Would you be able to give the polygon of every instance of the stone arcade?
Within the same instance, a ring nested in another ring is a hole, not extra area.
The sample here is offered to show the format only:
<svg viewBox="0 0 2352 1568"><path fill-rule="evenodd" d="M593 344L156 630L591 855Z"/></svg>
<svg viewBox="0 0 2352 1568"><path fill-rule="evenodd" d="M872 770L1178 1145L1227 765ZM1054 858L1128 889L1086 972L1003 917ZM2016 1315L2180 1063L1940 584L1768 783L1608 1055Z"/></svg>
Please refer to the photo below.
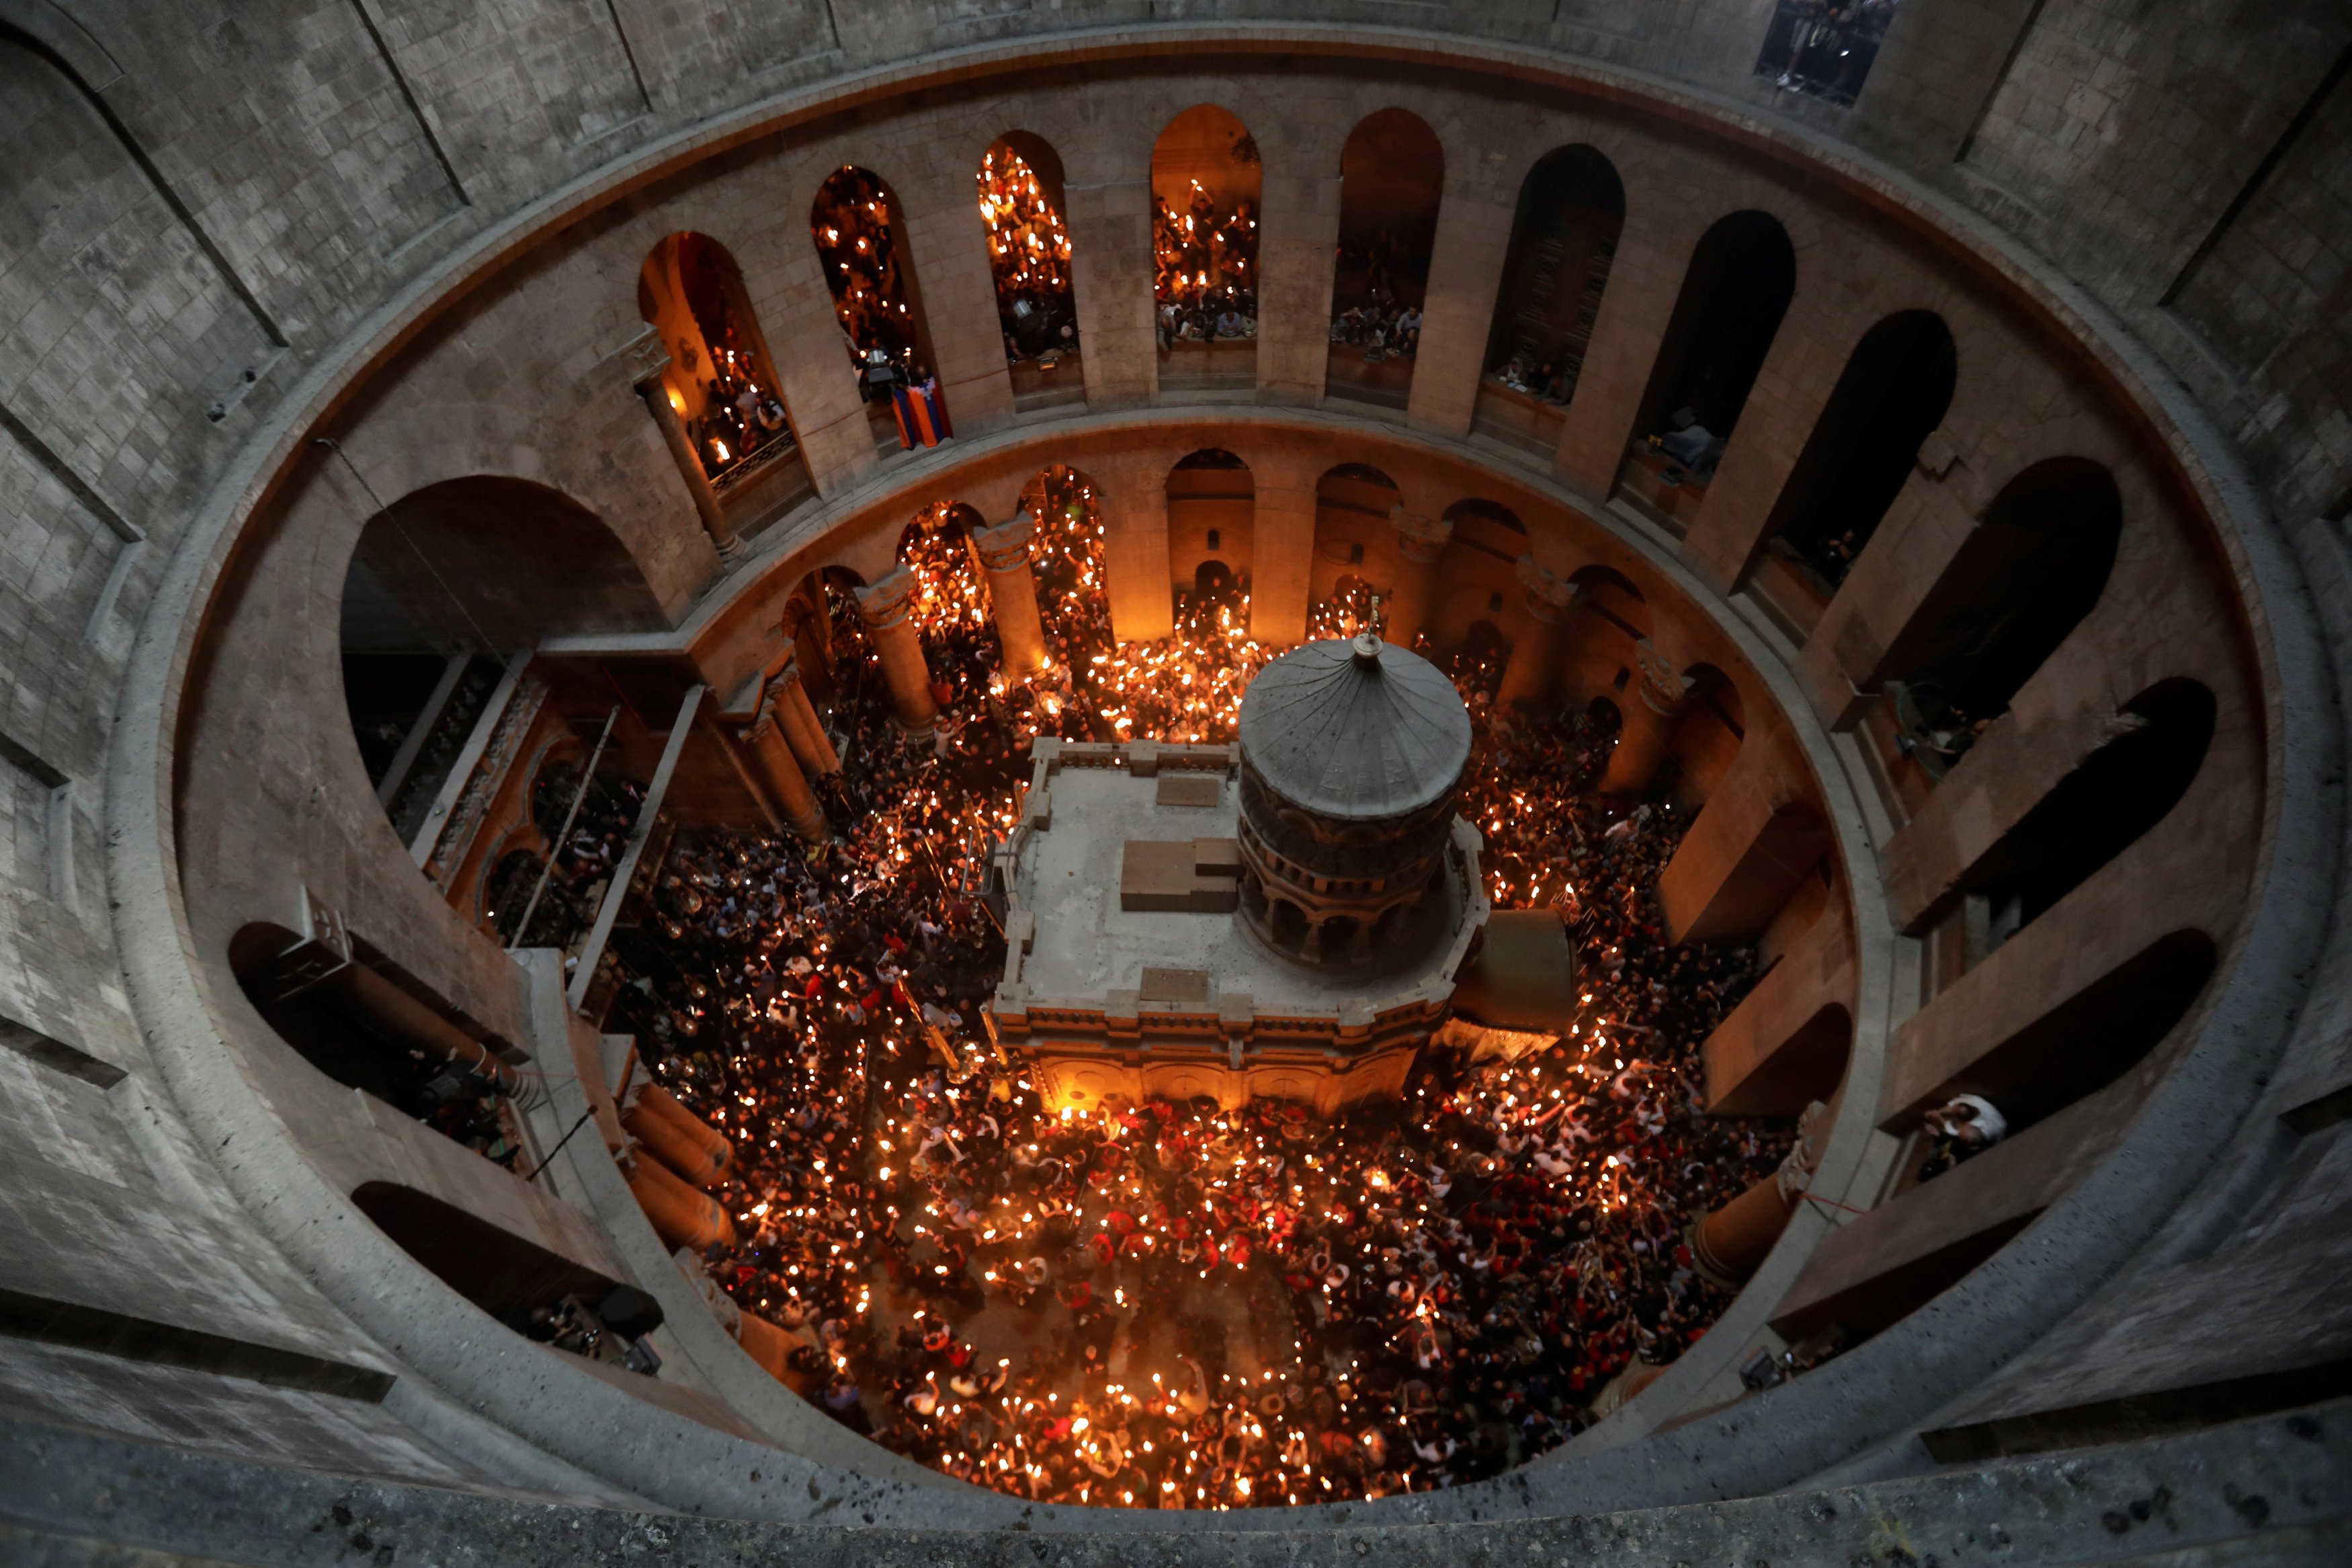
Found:
<svg viewBox="0 0 2352 1568"><path fill-rule="evenodd" d="M1129 0L504 0L471 5L0 0L0 1561L316 1563L1335 1561L2311 1563L2351 1561L2351 923L2343 754L2352 670L2352 10L2337 0L2197 6L2092 0L1515 0L1139 5Z"/></svg>

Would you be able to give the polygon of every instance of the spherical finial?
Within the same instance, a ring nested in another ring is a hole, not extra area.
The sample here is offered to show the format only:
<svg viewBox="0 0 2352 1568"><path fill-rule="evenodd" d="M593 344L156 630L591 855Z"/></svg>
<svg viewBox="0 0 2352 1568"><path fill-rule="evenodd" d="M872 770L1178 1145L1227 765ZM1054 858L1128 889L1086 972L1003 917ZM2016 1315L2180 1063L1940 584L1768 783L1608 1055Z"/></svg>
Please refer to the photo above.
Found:
<svg viewBox="0 0 2352 1568"><path fill-rule="evenodd" d="M1367 632L1356 635L1351 642L1354 661L1360 667L1376 670L1380 663L1382 646L1381 639L1376 634Z"/></svg>

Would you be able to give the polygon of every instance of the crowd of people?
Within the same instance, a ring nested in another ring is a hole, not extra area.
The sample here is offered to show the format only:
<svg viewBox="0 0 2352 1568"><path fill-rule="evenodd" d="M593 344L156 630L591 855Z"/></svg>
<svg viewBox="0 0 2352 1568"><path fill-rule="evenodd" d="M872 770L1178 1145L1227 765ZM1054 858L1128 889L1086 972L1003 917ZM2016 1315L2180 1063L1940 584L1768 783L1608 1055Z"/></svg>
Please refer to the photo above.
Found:
<svg viewBox="0 0 2352 1568"><path fill-rule="evenodd" d="M1376 361L1391 356L1411 359L1416 354L1423 318L1419 307L1381 296L1365 304L1351 306L1333 316L1328 340L1334 344L1362 347L1366 361Z"/></svg>
<svg viewBox="0 0 2352 1568"><path fill-rule="evenodd" d="M887 408L896 419L902 446L933 445L949 432L941 388L931 367L919 358L919 327L912 313L889 192L875 176L851 165L827 179L813 213L812 232L820 264L830 287L862 398L879 413Z"/></svg>
<svg viewBox="0 0 2352 1568"><path fill-rule="evenodd" d="M985 153L978 176L980 211L988 235L1000 320L1008 362L1042 361L1050 364L1077 352L1076 319L1069 270L1071 246L1068 232L1034 169L1011 147L1001 143Z"/></svg>
<svg viewBox="0 0 2352 1568"><path fill-rule="evenodd" d="M1205 187L1196 179L1181 209L1154 196L1154 229L1158 339L1163 351L1176 344L1255 338L1256 331L1256 266L1258 229L1254 201L1240 198L1223 210Z"/></svg>
<svg viewBox="0 0 2352 1568"><path fill-rule="evenodd" d="M645 793L642 784L605 767L583 783L581 767L558 759L542 767L531 784L530 812L540 834L553 850L552 866L543 852L520 848L503 857L488 882L485 918L508 946L570 948L594 920L602 897L641 810Z"/></svg>
<svg viewBox="0 0 2352 1568"><path fill-rule="evenodd" d="M1751 981L1750 952L1666 942L1653 890L1686 823L1663 795L1626 803L1594 794L1614 736L1601 719L1559 714L1507 735L1481 722L1460 809L1486 837L1489 887L1499 907L1556 906L1571 924L1590 998L1570 1035L1507 1061L1429 1049L1401 1103L1362 1108L1328 1125L1281 1102L1048 1107L1019 1061L992 1046L981 1015L1003 962L1003 938L977 888L983 854L1013 824L1032 735L1230 740L1245 681L1274 652L1248 640L1230 601L1194 606L1172 639L1118 645L1102 612L1100 530L1085 478L1061 470L1033 489L1037 570L1054 667L1037 683L1009 683L954 519L917 528L906 547L942 722L936 744L912 746L892 722L880 671L845 604L833 616L833 709L845 765L821 786L835 840L709 834L684 838L660 873L657 951L620 989L614 1028L634 1030L659 1081L734 1141L738 1158L721 1198L740 1230L707 1264L736 1301L792 1336L791 1378L837 1420L955 1476L1052 1502L1200 1508L1323 1501L1422 1490L1493 1477L1586 1425L1603 1387L1635 1365L1669 1363L1708 1328L1725 1299L1693 1269L1685 1228L1776 1167L1785 1133L1701 1114L1696 1046ZM1318 608L1319 630L1377 609L1367 600Z"/></svg>
<svg viewBox="0 0 2352 1568"><path fill-rule="evenodd" d="M1564 406L1571 400L1582 361L1556 362L1516 353L1489 373L1504 386L1540 401Z"/></svg>
<svg viewBox="0 0 2352 1568"><path fill-rule="evenodd" d="M700 457L707 476L716 481L767 448L791 445L792 433L784 405L773 389L755 375L750 356L732 348L714 349L713 374L703 382L705 399L701 413L686 422L688 439Z"/></svg>

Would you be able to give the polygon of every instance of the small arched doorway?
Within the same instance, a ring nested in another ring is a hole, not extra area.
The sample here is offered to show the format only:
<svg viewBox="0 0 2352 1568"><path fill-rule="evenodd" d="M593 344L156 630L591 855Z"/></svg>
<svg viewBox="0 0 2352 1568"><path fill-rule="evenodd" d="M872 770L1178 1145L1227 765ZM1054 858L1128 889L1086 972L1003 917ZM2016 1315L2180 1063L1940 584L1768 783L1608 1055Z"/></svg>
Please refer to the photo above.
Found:
<svg viewBox="0 0 2352 1568"><path fill-rule="evenodd" d="M1314 548L1309 583L1309 638L1345 637L1381 629L1383 606L1393 593L1402 563L1397 524L1391 514L1402 504L1400 488L1385 473L1366 464L1339 464L1321 476L1317 485Z"/></svg>
<svg viewBox="0 0 2352 1568"><path fill-rule="evenodd" d="M1219 601L1235 610L1249 590L1255 528L1255 483L1247 464L1223 449L1205 449L1190 455L1173 465L1166 481L1169 549L1178 622ZM1210 598L1201 572L1205 564L1218 568L1216 596Z"/></svg>

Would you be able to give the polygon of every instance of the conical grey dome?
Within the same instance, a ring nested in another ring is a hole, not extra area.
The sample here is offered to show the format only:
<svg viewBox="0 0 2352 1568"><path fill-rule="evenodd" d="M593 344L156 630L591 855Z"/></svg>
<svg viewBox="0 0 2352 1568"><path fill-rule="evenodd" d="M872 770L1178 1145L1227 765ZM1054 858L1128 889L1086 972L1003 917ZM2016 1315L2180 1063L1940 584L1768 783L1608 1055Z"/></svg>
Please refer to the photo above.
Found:
<svg viewBox="0 0 2352 1568"><path fill-rule="evenodd" d="M1370 821L1405 816L1438 801L1454 789L1468 759L1473 732L1464 703L1446 676L1423 658L1368 633L1351 640L1308 643L1275 660L1250 684L1240 709L1239 737L1244 759L1276 795L1313 814Z"/></svg>

